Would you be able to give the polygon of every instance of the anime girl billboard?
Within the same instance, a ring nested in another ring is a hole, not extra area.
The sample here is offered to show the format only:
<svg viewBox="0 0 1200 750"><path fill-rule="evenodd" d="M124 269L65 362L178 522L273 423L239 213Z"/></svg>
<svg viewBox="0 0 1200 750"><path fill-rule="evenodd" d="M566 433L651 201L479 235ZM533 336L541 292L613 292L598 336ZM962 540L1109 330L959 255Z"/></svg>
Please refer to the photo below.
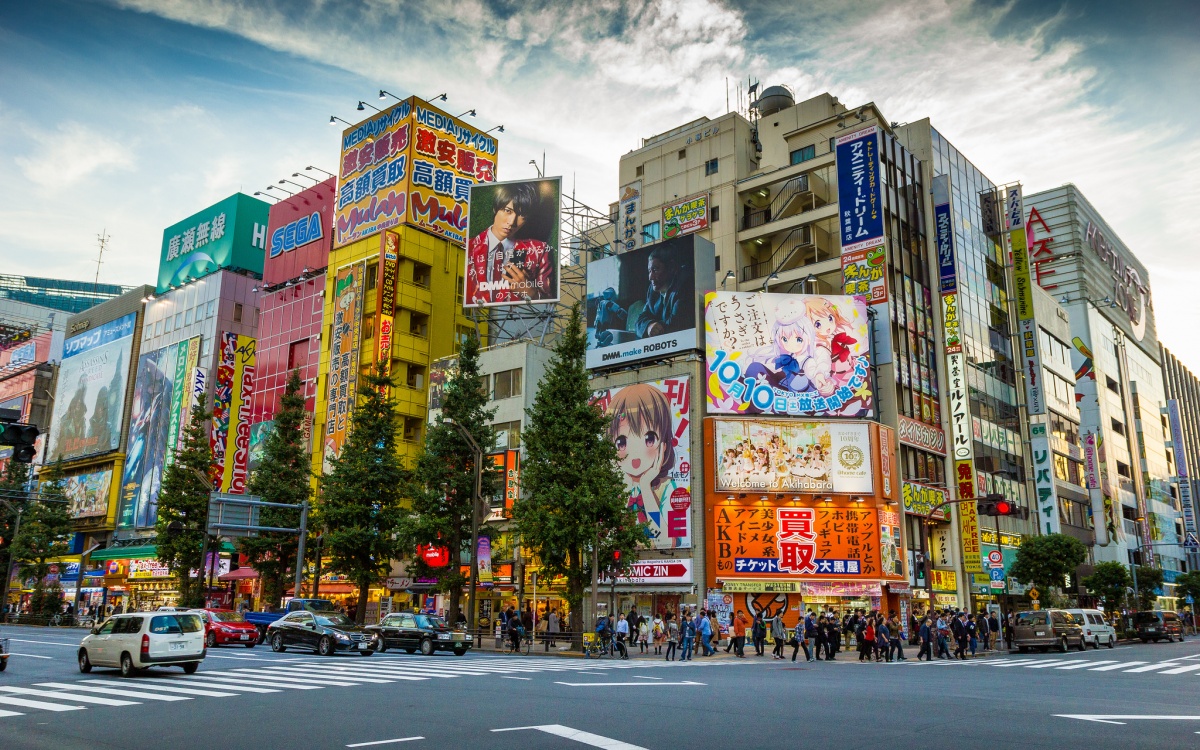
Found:
<svg viewBox="0 0 1200 750"><path fill-rule="evenodd" d="M617 447L620 468L626 479L629 494L628 505L638 512L638 521L645 524L651 547L656 549L691 548L691 526L690 397L689 378L685 376L597 391L594 402L612 419L608 435Z"/></svg>
<svg viewBox="0 0 1200 750"><path fill-rule="evenodd" d="M705 298L705 322L707 373L706 395L709 413L865 418L874 415L866 299L860 296L771 294L734 292L709 292Z"/></svg>

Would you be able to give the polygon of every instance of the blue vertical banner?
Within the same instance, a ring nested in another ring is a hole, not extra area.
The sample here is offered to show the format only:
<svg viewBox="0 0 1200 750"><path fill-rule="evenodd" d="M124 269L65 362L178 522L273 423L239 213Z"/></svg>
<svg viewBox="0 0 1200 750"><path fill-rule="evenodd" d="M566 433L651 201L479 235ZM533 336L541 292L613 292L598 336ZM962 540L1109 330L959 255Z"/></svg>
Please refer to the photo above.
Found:
<svg viewBox="0 0 1200 750"><path fill-rule="evenodd" d="M842 252L849 252L881 244L884 233L883 210L880 187L879 135L877 127L872 126L838 138L835 144Z"/></svg>

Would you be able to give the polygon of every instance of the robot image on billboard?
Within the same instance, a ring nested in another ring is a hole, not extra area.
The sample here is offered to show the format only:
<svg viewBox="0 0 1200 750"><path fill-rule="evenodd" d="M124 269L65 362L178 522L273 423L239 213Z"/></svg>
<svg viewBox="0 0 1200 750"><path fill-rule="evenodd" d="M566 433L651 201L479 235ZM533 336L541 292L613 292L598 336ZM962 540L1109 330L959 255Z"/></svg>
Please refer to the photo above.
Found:
<svg viewBox="0 0 1200 750"><path fill-rule="evenodd" d="M862 296L769 294L736 292L713 292L706 295L705 316L708 409L710 413L866 418L874 414L874 400L872 388L867 305Z"/></svg>

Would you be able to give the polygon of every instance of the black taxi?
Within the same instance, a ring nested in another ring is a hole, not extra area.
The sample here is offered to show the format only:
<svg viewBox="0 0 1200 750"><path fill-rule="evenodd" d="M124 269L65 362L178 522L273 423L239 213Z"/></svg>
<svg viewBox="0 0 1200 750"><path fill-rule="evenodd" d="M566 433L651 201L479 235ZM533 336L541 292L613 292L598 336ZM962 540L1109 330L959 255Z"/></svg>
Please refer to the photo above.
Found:
<svg viewBox="0 0 1200 750"><path fill-rule="evenodd" d="M472 646L472 640L464 630L451 628L444 619L436 615L416 612L398 612L387 614L378 625L366 626L363 630L377 634L376 649L382 651L392 648L402 649L411 654L419 651L424 655L431 655L436 651L451 651L458 656L464 655Z"/></svg>

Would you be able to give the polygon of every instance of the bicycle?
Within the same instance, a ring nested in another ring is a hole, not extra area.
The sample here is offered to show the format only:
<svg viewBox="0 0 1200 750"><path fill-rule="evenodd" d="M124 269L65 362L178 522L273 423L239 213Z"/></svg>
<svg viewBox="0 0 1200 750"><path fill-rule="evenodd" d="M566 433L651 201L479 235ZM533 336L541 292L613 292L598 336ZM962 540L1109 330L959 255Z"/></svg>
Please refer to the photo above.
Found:
<svg viewBox="0 0 1200 750"><path fill-rule="evenodd" d="M586 632L582 634L583 638L583 654L585 659L590 658L598 658L602 655L603 651L600 641L596 633Z"/></svg>

